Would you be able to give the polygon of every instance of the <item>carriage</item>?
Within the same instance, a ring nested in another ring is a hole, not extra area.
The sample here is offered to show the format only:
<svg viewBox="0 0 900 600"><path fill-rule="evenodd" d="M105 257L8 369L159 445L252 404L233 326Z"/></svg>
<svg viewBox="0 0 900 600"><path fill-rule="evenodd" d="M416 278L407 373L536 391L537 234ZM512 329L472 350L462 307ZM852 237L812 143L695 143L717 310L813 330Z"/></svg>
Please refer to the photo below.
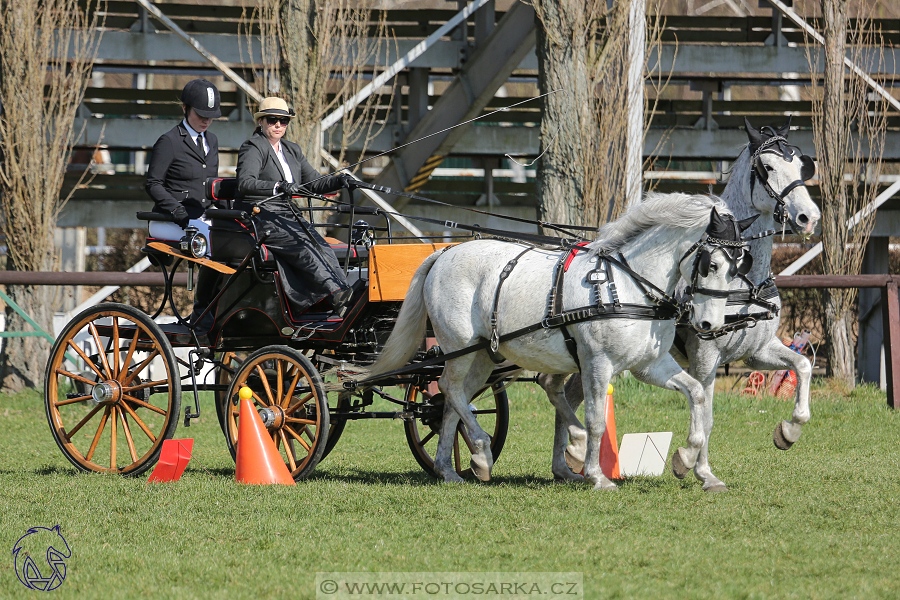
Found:
<svg viewBox="0 0 900 600"><path fill-rule="evenodd" d="M307 477L336 443L348 421L366 418L402 418L411 453L426 472L452 482L470 473L485 481L504 444L509 420L505 384L523 367L552 376L539 382L558 412L552 473L560 479L578 478L565 464L584 464L586 478L599 489L615 489L595 465L605 418L596 405L616 364L646 382L685 393L691 409L688 448L679 448L672 459L673 474L682 478L692 469L707 491L726 489L708 467L708 442L712 427L712 382L723 359L797 371L799 382L792 419L778 423L772 441L782 450L792 447L809 417L809 362L782 345L775 334L780 303L769 270L775 222L808 237L821 215L802 186L814 173L814 161L786 141L789 124L757 130L746 123L749 143L740 154L721 199L673 194L643 202L603 229L590 246L540 235L523 235L447 222L447 226L489 233L520 247L454 248L447 256L469 255L470 271L456 274L453 267L439 269L438 244L396 244L386 214L370 207L338 206L350 216L348 242L332 244L355 291L351 308L337 316L315 305L300 315L291 314L273 262L264 250L266 233L254 214L231 210L215 210L209 238L190 234L181 240L149 240L145 251L165 274L167 290L153 317L128 306L105 304L87 310L68 323L54 346L46 371L45 410L55 439L67 458L81 470L139 475L157 462L162 442L173 435L180 413L182 382L189 382L194 402L185 409L185 426L200 415L199 391L211 391L228 448L235 456L239 415L238 389L249 386L263 421L295 480ZM182 261L214 268L228 277L215 299L215 325L202 336L178 315L171 295L173 273ZM342 387L326 380L331 374L374 363L369 375ZM233 193L233 179L208 181L208 197L221 200ZM160 326L154 321L169 301L177 322ZM693 377L683 372L671 355L689 357ZM477 269L482 282L479 298L468 294ZM563 392L563 375L581 371L573 387ZM572 412L584 395L585 428ZM685 345L670 353L677 322ZM375 411L375 395L397 408L391 411ZM679 276L688 283L681 300L673 296ZM640 323L641 336L611 325ZM503 335L496 324L500 307L508 314ZM443 279L424 299L425 279ZM758 215L764 230L743 236ZM533 266L512 271L528 252ZM430 327L446 348L427 343ZM363 213L382 225L353 221ZM716 202L725 202L725 220L716 213ZM153 213L138 213L142 219L168 219ZM732 211L754 215L737 222ZM564 231L570 226L532 222ZM440 306L455 295L455 309ZM563 289L568 303L579 307L563 309ZM517 364L502 364L504 353ZM617 289L613 271L623 276Z"/></svg>
<svg viewBox="0 0 900 600"><path fill-rule="evenodd" d="M189 229L179 241L148 238L143 251L164 273L165 291L154 315L123 304L104 303L85 310L67 323L52 349L45 374L45 410L55 440L65 457L80 470L138 476L156 464L164 440L172 438L181 417L185 427L209 409L199 392L212 392L214 408L229 451L235 456L240 415L238 391L244 386L251 388L256 407L295 481L307 478L335 446L349 420L402 419L408 445L417 463L430 475L444 403L436 384L441 365L417 367L361 390L326 391L326 373L344 364L371 364L393 328L409 279L421 261L445 243L407 243L393 234L388 217L378 209L350 204L337 207L350 217L348 243L328 238L354 290L352 305L341 317L319 304L298 315L291 313L272 255L265 250L266 229L253 213L234 210L207 211L212 220L208 238ZM214 324L202 333L179 314L172 293L175 271L187 261L189 291L197 264L221 272L223 281L213 304ZM486 386L473 397L470 406L491 433L493 455L501 453L508 429L508 404L504 383L513 368L497 368ZM234 179L217 178L206 181L207 197L222 202L234 197ZM454 446L459 475L467 475L467 436L461 427ZM170 221L168 214L137 213L140 220ZM441 353L435 344L420 349L418 360ZM171 323L156 323L167 304L175 317ZM303 209L310 215L325 209L310 205ZM188 403L182 411L182 391Z"/></svg>

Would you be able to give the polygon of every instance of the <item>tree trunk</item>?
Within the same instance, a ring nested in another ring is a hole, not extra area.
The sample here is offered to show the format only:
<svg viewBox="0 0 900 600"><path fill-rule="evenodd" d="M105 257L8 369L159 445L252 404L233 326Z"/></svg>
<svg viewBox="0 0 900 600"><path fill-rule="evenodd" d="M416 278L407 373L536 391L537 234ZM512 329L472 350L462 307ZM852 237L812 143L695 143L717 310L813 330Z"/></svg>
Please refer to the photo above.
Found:
<svg viewBox="0 0 900 600"><path fill-rule="evenodd" d="M314 166L320 164L319 154L321 147L320 115L325 99L328 69L321 66L322 50L318 36L330 30L327 22L330 18L334 8L325 0L284 0L281 8L282 24L281 32L283 67L281 71L282 88L287 95L289 103L298 113L287 133L289 139L300 145L306 157Z"/></svg>
<svg viewBox="0 0 900 600"><path fill-rule="evenodd" d="M846 273L849 231L844 224L849 217L847 189L843 177L849 149L849 129L846 122L844 63L847 34L847 0L821 0L824 19L825 58L823 99L822 146L819 150L821 188L823 192L823 260L825 273ZM828 375L842 380L850 387L854 382L854 355L849 315L852 291L836 289L826 292L826 341L828 349Z"/></svg>
<svg viewBox="0 0 900 600"><path fill-rule="evenodd" d="M0 119L0 231L7 236L7 269L22 271L48 271L56 268L56 251L53 240L56 218L64 203L60 193L72 143L74 118L83 97L99 41L97 4L92 0L18 0L11 2L0 0L0 103L3 113ZM16 392L28 387L40 387L49 349L47 340L37 337L7 338L0 359L0 391ZM45 331L51 331L55 289L47 286L9 286L7 294ZM7 330L22 332L34 330L7 306ZM59 68L56 57L69 53L70 57L64 68Z"/></svg>
<svg viewBox="0 0 900 600"><path fill-rule="evenodd" d="M590 141L599 137L593 106L596 101L590 80L583 0L542 0L534 3L538 15L537 46L540 93L563 90L544 98L541 126L541 151L546 153L537 161L537 182L543 220L552 222L582 225L598 225L596 205L585 198L585 181L584 148L594 147Z"/></svg>

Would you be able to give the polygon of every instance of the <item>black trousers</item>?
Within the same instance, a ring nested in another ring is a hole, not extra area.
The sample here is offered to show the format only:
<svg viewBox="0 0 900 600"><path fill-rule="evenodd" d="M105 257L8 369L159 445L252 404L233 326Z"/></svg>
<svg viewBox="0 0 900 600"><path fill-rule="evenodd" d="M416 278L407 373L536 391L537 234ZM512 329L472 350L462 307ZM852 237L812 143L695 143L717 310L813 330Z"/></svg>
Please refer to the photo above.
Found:
<svg viewBox="0 0 900 600"><path fill-rule="evenodd" d="M290 305L291 312L295 317L315 304L339 291L349 288L338 260L330 246L318 232L304 219L295 215L289 208L272 204L261 207L261 221L260 232L266 232L265 248L275 256L282 285Z"/></svg>

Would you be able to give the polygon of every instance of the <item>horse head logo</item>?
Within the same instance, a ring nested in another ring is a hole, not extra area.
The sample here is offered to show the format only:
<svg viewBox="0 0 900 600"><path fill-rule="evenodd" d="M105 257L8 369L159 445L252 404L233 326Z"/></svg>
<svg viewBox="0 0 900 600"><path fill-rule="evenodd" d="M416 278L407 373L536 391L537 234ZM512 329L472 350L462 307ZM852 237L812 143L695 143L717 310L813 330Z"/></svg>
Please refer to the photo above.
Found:
<svg viewBox="0 0 900 600"><path fill-rule="evenodd" d="M66 567L65 560L71 557L71 551L66 541L60 532L60 526L58 525L51 529L40 527L31 528L15 544L12 551L14 558L15 571L18 578L26 587L41 591L49 591L58 588L66 577Z"/></svg>

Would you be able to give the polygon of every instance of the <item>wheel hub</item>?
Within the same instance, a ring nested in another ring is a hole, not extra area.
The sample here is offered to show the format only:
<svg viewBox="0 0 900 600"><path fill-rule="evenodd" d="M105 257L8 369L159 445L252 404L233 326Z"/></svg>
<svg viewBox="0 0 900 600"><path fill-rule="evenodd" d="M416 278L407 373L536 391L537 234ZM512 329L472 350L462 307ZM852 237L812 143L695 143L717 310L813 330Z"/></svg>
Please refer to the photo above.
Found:
<svg viewBox="0 0 900 600"><path fill-rule="evenodd" d="M422 419L423 424L427 426L436 433L440 433L440 430L443 417L444 407L444 398L443 393L438 393L433 396L424 408Z"/></svg>
<svg viewBox="0 0 900 600"><path fill-rule="evenodd" d="M122 391L121 384L115 380L108 380L94 386L91 393L93 400L98 404L117 404L122 397Z"/></svg>
<svg viewBox="0 0 900 600"><path fill-rule="evenodd" d="M263 408L258 411L265 427L268 429L280 429L284 426L285 420L285 412L280 406L275 405Z"/></svg>

